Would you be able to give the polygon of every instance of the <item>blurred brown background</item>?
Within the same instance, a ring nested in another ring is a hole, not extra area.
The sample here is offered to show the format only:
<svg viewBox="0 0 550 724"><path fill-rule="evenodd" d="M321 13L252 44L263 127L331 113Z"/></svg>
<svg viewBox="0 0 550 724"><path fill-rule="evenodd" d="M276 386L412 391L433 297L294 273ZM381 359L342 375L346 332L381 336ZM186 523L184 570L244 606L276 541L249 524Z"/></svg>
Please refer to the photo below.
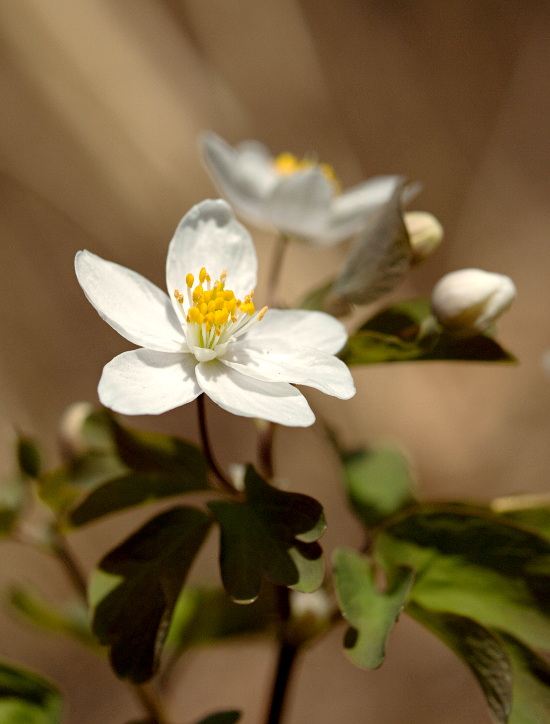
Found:
<svg viewBox="0 0 550 724"><path fill-rule="evenodd" d="M542 369L541 356L550 345L549 239L550 231L550 5L543 1L472 0L383 2L364 0L64 0L3 0L0 4L1 331L0 360L0 471L10 471L11 425L40 438L53 465L59 416L73 400L95 401L101 367L129 344L100 320L79 289L73 271L74 253L82 247L135 269L164 286L165 248L179 219L193 203L216 194L197 154L197 134L211 128L231 142L256 137L275 151L314 152L334 166L345 187L378 173L402 173L425 184L413 207L432 211L446 227L445 246L401 285L398 296L427 293L445 271L470 266L510 274L518 285L519 299L499 324L499 339L522 359L518 368L440 363L365 368L354 372L359 394L348 404L310 394L317 409L331 416L347 444L390 438L402 441L415 461L423 496L485 498L517 492L546 490L550 463L550 378ZM385 724L484 724L490 719L471 675L431 637L403 618L391 637L386 663L374 674L355 669L340 653L341 629L335 631L304 657L291 696L287 724L349 722ZM68 699L67 724L121 724L137 712L131 695L103 664L71 644L30 631L4 614L0 654L33 666L59 682ZM192 655L170 700L178 721L191 721L216 708L244 707L244 724L260 723L274 663L274 650L264 644L240 644ZM277 470L294 489L317 494L328 510L327 548L360 540L359 530L346 511L335 465L315 428L298 432L282 431L277 440ZM30 579L61 601L70 591L55 563L12 544L4 545L1 584ZM287 256L283 289L290 301L327 276L341 260L346 247L320 251L295 246ZM213 431L223 430L225 448L217 451L223 463L254 458L253 426L210 406ZM130 515L73 534L71 542L88 568L136 522ZM164 416L131 422L196 438L195 410L190 406ZM254 231L263 272L260 295L273 240ZM213 540L195 577L215 581Z"/></svg>

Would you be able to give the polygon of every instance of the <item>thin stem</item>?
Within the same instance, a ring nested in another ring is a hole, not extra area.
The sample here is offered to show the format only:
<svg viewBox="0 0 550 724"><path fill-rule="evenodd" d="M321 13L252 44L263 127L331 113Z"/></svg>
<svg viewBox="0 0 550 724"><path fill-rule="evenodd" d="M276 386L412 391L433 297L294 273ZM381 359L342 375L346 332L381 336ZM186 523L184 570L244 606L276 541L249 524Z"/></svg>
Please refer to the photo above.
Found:
<svg viewBox="0 0 550 724"><path fill-rule="evenodd" d="M227 492L235 493L235 489L231 482L217 463L212 450L209 439L206 418L205 401L205 397L202 393L197 399L200 434L202 440L204 453L208 464L212 471L216 476L221 484L222 488Z"/></svg>
<svg viewBox="0 0 550 724"><path fill-rule="evenodd" d="M275 429L275 423L269 422L259 434L258 439L258 457L260 464L262 473L268 480L272 479L274 474L273 461L273 441Z"/></svg>
<svg viewBox="0 0 550 724"><path fill-rule="evenodd" d="M298 650L296 646L283 641L280 646L276 672L274 680L271 698L271 704L265 724L278 724L282 721L282 717L291 674Z"/></svg>
<svg viewBox="0 0 550 724"><path fill-rule="evenodd" d="M132 685L135 694L149 718L150 724L169 724L168 720L165 716L159 701L153 691L152 691L144 685Z"/></svg>
<svg viewBox="0 0 550 724"><path fill-rule="evenodd" d="M277 306L276 301L277 290L283 263L284 256L288 245L289 238L283 234L279 234L277 239L270 270L267 293L267 306L272 307Z"/></svg>

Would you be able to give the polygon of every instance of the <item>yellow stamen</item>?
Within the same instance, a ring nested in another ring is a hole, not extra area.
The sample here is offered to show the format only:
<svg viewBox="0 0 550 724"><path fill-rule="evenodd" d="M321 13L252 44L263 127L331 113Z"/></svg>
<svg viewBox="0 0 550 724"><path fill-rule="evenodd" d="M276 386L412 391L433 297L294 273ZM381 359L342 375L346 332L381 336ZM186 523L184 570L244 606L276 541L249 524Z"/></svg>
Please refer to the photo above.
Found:
<svg viewBox="0 0 550 724"><path fill-rule="evenodd" d="M333 167L327 163L317 163L315 160L306 158L300 159L287 151L278 155L274 160L274 164L276 172L283 176L291 175L311 168L316 166L321 171L325 177L333 186L336 193L341 193L341 185L339 180L334 171Z"/></svg>
<svg viewBox="0 0 550 724"><path fill-rule="evenodd" d="M194 282L194 278L193 274L189 273L186 277L186 284L188 288L191 288L192 287Z"/></svg>

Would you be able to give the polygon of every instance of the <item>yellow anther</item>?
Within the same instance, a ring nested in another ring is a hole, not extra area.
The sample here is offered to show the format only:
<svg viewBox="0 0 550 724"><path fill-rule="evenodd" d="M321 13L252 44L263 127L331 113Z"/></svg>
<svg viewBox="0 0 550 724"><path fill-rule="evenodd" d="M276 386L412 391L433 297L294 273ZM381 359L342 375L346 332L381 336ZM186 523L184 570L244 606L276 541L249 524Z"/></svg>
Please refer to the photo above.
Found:
<svg viewBox="0 0 550 724"><path fill-rule="evenodd" d="M191 288L192 287L194 282L194 278L193 274L189 273L186 277L186 284L188 288Z"/></svg>
<svg viewBox="0 0 550 724"><path fill-rule="evenodd" d="M234 293L230 290L225 290L223 294L226 301L229 301L234 299Z"/></svg>
<svg viewBox="0 0 550 724"><path fill-rule="evenodd" d="M193 295L193 302L196 303L200 298L203 293L203 289L202 286L198 285L194 288Z"/></svg>
<svg viewBox="0 0 550 724"><path fill-rule="evenodd" d="M188 312L188 321L195 323L199 322L200 318L200 312L198 308L196 307L191 307Z"/></svg>
<svg viewBox="0 0 550 724"><path fill-rule="evenodd" d="M174 292L174 296L178 302L178 303L183 304L183 296L179 291L177 288Z"/></svg>
<svg viewBox="0 0 550 724"><path fill-rule="evenodd" d="M257 318L259 322L260 321L263 319L263 318L265 314L268 309L268 306L264 306L260 311Z"/></svg>
<svg viewBox="0 0 550 724"><path fill-rule="evenodd" d="M293 174L316 166L320 170L327 180L329 180L337 193L341 193L341 185L331 165L327 163L317 163L315 160L306 158L300 159L290 153L286 152L278 155L274 160L275 169L279 174L284 176Z"/></svg>
<svg viewBox="0 0 550 724"><path fill-rule="evenodd" d="M205 281L207 276L206 268L204 267L202 267L199 273L199 280L201 285L204 284Z"/></svg>
<svg viewBox="0 0 550 724"><path fill-rule="evenodd" d="M208 312L208 307L207 303L203 302L199 305L199 310L201 314L206 315Z"/></svg>

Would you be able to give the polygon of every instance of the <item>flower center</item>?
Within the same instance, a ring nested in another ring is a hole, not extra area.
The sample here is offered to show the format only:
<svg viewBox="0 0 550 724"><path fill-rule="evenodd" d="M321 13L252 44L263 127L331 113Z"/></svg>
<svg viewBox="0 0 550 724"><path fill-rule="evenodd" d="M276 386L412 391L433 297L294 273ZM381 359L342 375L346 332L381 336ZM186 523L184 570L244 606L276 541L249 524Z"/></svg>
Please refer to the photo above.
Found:
<svg viewBox="0 0 550 724"><path fill-rule="evenodd" d="M306 158L300 159L288 152L283 152L276 157L273 162L277 173L282 176L290 175L313 167L317 167L325 177L332 185L337 194L341 192L341 184L331 165L327 163L319 163L311 159Z"/></svg>
<svg viewBox="0 0 550 724"><path fill-rule="evenodd" d="M199 362L209 361L224 354L229 343L235 340L262 319L268 308L264 306L257 315L253 300L254 291L252 291L241 300L236 297L233 291L225 288L226 271L222 271L218 280L212 284L211 278L204 267L199 272L199 284L195 285L194 274L186 274L186 296L177 289L173 293L180 306L184 321L183 326L189 348Z"/></svg>

